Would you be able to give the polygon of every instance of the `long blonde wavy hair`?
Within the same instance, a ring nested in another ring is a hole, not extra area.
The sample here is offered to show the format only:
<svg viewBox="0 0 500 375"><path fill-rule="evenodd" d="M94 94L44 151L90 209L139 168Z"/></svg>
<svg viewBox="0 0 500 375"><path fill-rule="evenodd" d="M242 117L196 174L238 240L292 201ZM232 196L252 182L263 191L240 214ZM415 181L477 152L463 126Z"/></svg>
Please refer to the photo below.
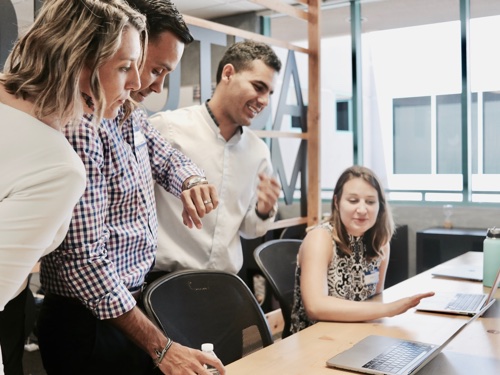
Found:
<svg viewBox="0 0 500 375"><path fill-rule="evenodd" d="M41 9L32 26L15 44L7 60L2 81L7 91L16 97L31 101L34 106L34 115L39 119L51 116L57 119L79 119L83 114L82 96L79 86L79 79L84 67L88 67L91 71L90 84L90 93L94 100L94 123L99 123L106 108L105 98L98 71L101 66L116 53L120 45L123 31L130 26L136 28L140 33L143 53L139 62L141 68L144 62L147 37L145 17L120 0L45 0ZM125 112L130 114L133 104L127 101Z"/></svg>

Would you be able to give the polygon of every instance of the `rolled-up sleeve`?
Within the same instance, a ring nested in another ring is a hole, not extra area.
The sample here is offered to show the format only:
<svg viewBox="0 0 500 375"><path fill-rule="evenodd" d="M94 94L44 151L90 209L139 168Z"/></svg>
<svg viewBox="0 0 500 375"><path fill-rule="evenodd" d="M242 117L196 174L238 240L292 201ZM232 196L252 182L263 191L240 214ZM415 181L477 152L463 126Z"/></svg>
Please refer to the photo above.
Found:
<svg viewBox="0 0 500 375"><path fill-rule="evenodd" d="M147 118L143 115L141 119L142 129L148 144L152 172L154 180L166 190L175 196L180 197L182 190L182 184L187 178L194 175L199 176L205 176L204 171L195 164L190 158L174 147L162 136L160 132L153 127Z"/></svg>
<svg viewBox="0 0 500 375"><path fill-rule="evenodd" d="M128 289L123 283L114 262L110 260L107 249L110 233L107 223L108 207L108 190L104 156L109 151L103 147L102 137L106 136L105 130L100 133L92 123L84 121L68 138L74 149L83 161L85 166L87 186L83 195L73 211L73 216L67 236L57 251L49 255L42 263L42 283L51 291L80 300L98 319L107 319L117 317L132 309L137 304Z"/></svg>

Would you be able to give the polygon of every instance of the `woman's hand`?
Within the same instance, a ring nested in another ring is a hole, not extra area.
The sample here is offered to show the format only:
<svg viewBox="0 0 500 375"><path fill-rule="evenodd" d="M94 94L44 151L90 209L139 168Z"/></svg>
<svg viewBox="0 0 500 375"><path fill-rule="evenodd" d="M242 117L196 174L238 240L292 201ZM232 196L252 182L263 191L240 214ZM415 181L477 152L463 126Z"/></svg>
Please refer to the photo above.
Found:
<svg viewBox="0 0 500 375"><path fill-rule="evenodd" d="M412 308L417 306L423 298L426 298L434 296L435 292L427 292L400 299L394 302L388 304L389 310L387 316L390 317L401 314Z"/></svg>

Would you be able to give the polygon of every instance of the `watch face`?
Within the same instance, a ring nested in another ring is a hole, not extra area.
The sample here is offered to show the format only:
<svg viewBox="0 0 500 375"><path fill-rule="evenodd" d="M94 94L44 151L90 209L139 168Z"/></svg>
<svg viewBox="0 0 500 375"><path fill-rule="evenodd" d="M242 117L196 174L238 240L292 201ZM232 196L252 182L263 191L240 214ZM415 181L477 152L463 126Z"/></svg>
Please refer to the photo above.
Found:
<svg viewBox="0 0 500 375"><path fill-rule="evenodd" d="M196 177L192 177L187 180L187 183L183 190L186 190L191 188L197 185L202 184L208 184L208 182L205 177L198 176Z"/></svg>
<svg viewBox="0 0 500 375"><path fill-rule="evenodd" d="M258 217L263 220L266 220L275 215L276 211L274 207L266 214L262 214L257 210L257 206L256 205L255 211Z"/></svg>

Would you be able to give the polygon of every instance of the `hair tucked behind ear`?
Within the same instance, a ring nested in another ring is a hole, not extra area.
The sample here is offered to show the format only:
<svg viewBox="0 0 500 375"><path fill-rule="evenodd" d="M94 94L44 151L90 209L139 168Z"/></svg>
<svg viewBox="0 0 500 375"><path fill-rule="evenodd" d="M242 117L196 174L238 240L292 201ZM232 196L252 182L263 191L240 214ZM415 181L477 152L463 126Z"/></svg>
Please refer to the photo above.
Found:
<svg viewBox="0 0 500 375"><path fill-rule="evenodd" d="M333 225L333 239L341 251L346 254L350 254L349 241L349 237L344 225L341 220L338 205L342 197L344 185L349 181L355 178L361 178L375 189L378 195L379 207L378 215L374 226L367 231L364 235L365 242L367 247L367 256L371 258L385 255L381 253L382 247L390 241L394 232L394 223L391 211L380 183L374 172L367 168L362 166L352 166L344 171L339 178L335 187L331 208L331 215L328 221Z"/></svg>
<svg viewBox="0 0 500 375"><path fill-rule="evenodd" d="M8 58L4 71L5 75L2 80L7 91L18 97L34 102L34 111L37 118L52 116L59 119L76 119L82 116L83 112L79 81L84 65L91 69L91 93L94 99L95 121L99 123L106 107L104 95L98 73L98 69L115 54L119 47L124 29L132 24L140 33L144 49L147 41L144 17L120 0L45 0L41 9L33 24L26 34L18 40Z"/></svg>

